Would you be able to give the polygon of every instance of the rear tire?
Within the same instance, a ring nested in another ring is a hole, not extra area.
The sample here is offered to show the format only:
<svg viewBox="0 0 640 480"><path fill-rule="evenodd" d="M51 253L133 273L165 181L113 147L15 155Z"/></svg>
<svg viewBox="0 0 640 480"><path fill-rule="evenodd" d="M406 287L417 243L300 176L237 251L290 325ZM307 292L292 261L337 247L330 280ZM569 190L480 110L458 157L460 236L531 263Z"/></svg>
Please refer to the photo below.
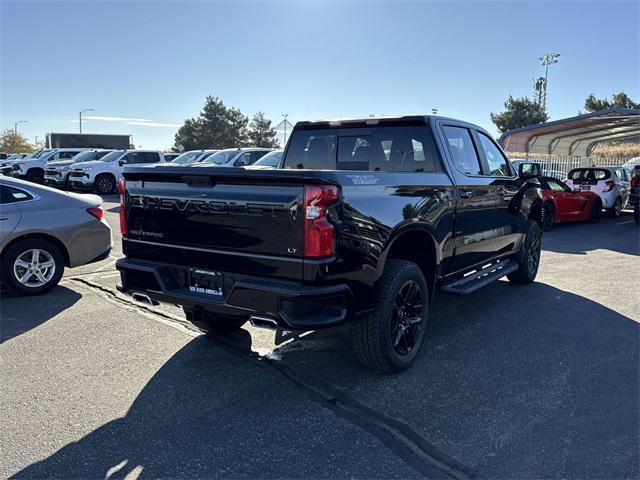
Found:
<svg viewBox="0 0 640 480"><path fill-rule="evenodd" d="M555 220L555 209L554 205L550 202L546 202L543 207L543 231L550 231L553 227Z"/></svg>
<svg viewBox="0 0 640 480"><path fill-rule="evenodd" d="M116 184L115 180L113 176L108 174L101 174L96 177L94 184L96 192L100 194L107 194L111 193L115 190Z"/></svg>
<svg viewBox="0 0 640 480"><path fill-rule="evenodd" d="M421 348L426 330L429 296L428 286L419 267L413 262L392 259L387 261L383 275L377 285L377 297L375 307L373 312L352 322L352 339L355 355L360 363L373 369L386 372L396 372L408 368L415 360Z"/></svg>
<svg viewBox="0 0 640 480"><path fill-rule="evenodd" d="M44 293L52 289L59 283L64 271L64 258L59 249L49 241L35 238L29 238L18 241L8 248L2 258L1 271L3 284L18 293L25 295L36 295Z"/></svg>
<svg viewBox="0 0 640 480"><path fill-rule="evenodd" d="M599 223L601 218L602 210L602 203L599 199L595 199L593 203L590 210L589 217L589 222L594 223Z"/></svg>
<svg viewBox="0 0 640 480"><path fill-rule="evenodd" d="M521 252L516 259L519 265L519 269L507 275L507 277L512 283L523 284L531 284L535 279L539 266L541 247L541 230L537 223L530 219L525 226L526 238L521 248Z"/></svg>
<svg viewBox="0 0 640 480"><path fill-rule="evenodd" d="M622 209L622 201L620 197L617 197L613 207L611 207L608 211L609 215L613 218L617 218L620 216Z"/></svg>

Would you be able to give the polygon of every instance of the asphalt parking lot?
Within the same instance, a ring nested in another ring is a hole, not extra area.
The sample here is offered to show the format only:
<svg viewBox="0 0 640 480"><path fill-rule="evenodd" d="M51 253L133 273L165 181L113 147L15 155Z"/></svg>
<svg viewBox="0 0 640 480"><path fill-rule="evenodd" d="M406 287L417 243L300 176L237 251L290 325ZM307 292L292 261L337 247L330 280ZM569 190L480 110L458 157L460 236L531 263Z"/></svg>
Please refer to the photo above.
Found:
<svg viewBox="0 0 640 480"><path fill-rule="evenodd" d="M27 299L2 291L0 334L0 476L20 478L295 478L638 478L640 451L640 262L640 231L628 213L617 219L603 218L601 224L562 224L544 235L542 264L536 283L522 288L502 280L468 297L438 296L430 312L428 339L416 366L400 375L380 375L355 364L345 327L295 336L246 327L238 335L213 340L182 321L178 307L137 305L114 290L118 276L112 265L121 252L118 240L109 260L68 271L60 286L45 296ZM107 197L104 209L117 237L118 207L116 195Z"/></svg>

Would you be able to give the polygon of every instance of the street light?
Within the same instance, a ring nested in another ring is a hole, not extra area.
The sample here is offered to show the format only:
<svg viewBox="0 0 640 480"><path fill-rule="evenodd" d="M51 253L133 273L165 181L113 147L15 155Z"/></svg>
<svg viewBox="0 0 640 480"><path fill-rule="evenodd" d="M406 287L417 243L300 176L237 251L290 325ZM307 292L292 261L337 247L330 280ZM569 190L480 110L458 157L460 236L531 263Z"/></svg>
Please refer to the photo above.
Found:
<svg viewBox="0 0 640 480"><path fill-rule="evenodd" d="M285 113L281 115L284 117L284 122L283 120L284 125L284 129L283 140L284 146L286 146L286 134L287 120L288 114Z"/></svg>
<svg viewBox="0 0 640 480"><path fill-rule="evenodd" d="M547 53L539 58L541 65L545 66L545 73L543 102L542 104L543 110L546 110L546 105L548 82L548 69L549 65L558 63L558 59L561 55L558 53Z"/></svg>
<svg viewBox="0 0 640 480"><path fill-rule="evenodd" d="M17 136L17 128L18 124L24 123L28 123L28 122L24 120L21 120L14 123L14 132Z"/></svg>
<svg viewBox="0 0 640 480"><path fill-rule="evenodd" d="M84 112L91 111L95 111L91 108L87 108L79 112L79 125L80 133L82 133L82 115Z"/></svg>

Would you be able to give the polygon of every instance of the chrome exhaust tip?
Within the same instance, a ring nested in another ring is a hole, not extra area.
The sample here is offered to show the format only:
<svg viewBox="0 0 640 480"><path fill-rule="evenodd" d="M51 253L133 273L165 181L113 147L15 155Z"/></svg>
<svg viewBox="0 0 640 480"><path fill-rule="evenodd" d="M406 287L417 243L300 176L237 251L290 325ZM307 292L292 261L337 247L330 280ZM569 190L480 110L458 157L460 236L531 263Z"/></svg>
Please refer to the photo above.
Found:
<svg viewBox="0 0 640 480"><path fill-rule="evenodd" d="M250 322L253 327L271 330L278 330L278 324L276 320L272 318L252 315L250 318Z"/></svg>
<svg viewBox="0 0 640 480"><path fill-rule="evenodd" d="M137 292L132 292L132 296L133 300L141 303L145 303L153 306L158 305L160 303L154 300L153 300L146 294L141 293Z"/></svg>

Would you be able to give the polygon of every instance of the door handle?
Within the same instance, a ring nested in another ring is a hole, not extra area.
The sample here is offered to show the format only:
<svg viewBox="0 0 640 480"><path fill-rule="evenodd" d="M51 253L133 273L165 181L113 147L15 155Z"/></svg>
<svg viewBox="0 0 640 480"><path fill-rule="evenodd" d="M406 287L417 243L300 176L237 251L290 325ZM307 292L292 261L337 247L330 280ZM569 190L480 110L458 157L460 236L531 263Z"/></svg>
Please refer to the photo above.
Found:
<svg viewBox="0 0 640 480"><path fill-rule="evenodd" d="M9 218L7 217L0 217L0 221L6 220Z"/></svg>
<svg viewBox="0 0 640 480"><path fill-rule="evenodd" d="M472 197L473 192L468 190L460 190L458 193L460 198L467 199Z"/></svg>

